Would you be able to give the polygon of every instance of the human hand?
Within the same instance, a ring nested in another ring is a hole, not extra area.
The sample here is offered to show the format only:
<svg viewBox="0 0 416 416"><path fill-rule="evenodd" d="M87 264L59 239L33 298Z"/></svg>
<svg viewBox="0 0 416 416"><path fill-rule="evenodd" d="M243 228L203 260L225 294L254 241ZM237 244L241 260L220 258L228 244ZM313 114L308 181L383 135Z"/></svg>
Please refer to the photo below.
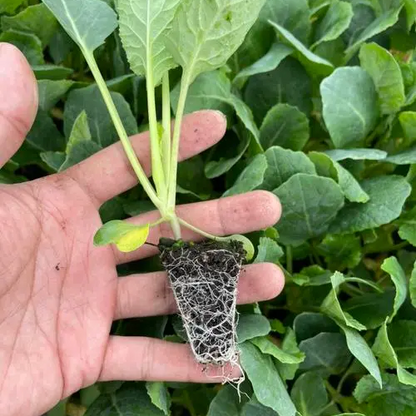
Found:
<svg viewBox="0 0 416 416"><path fill-rule="evenodd" d="M104 202L133 187L137 182L120 144L115 144L64 172L26 183L13 185L0 185L0 319L0 414L11 416L37 416L48 410L61 399L99 380L155 380L211 382L194 359L188 346L142 337L118 337L109 335L112 322L117 319L168 314L175 312L175 303L164 272L117 277L116 265L143 258L155 254L154 248L146 246L132 253L123 254L109 247L97 248L93 246L93 236L101 224L98 209ZM20 146L34 119L37 106L36 82L26 61L18 50L8 44L0 44L0 168ZM274 225L280 216L280 205L273 193L259 192L177 207L181 217L212 234L223 235L248 232ZM190 157L218 142L224 133L225 121L217 112L203 111L188 116L184 123L180 154L182 159ZM246 272L241 275L239 287L239 303L250 303L275 297L282 290L283 278L281 271L271 263L246 266ZM132 144L148 173L150 164L148 138L146 133L132 137ZM163 225L152 230L148 240L157 243L161 235L170 236L169 226ZM130 219L136 223L145 223L157 218L157 212ZM184 239L195 239L199 237L184 229Z"/></svg>

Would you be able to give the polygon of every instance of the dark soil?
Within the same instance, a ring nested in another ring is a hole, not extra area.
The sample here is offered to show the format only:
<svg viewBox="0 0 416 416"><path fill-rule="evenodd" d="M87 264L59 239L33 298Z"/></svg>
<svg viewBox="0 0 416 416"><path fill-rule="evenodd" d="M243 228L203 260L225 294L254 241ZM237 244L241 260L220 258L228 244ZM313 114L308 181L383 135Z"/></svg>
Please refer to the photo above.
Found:
<svg viewBox="0 0 416 416"><path fill-rule="evenodd" d="M185 243L180 241L166 240L162 239L159 245L162 263L167 271L190 344L197 360L202 363L223 365L229 362L236 361L236 307L237 283L245 253L241 243L236 241L229 243L208 242L198 243Z"/></svg>

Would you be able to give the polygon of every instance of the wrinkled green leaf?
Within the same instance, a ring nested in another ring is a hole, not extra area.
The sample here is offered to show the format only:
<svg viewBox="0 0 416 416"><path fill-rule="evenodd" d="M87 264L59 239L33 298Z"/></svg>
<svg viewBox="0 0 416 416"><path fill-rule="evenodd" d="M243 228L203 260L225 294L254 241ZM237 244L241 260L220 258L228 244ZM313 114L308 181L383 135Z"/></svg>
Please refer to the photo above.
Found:
<svg viewBox="0 0 416 416"><path fill-rule="evenodd" d="M116 13L109 6L102 1L94 0L84 0L80 3L79 0L43 0L43 3L49 8L72 39L77 43L80 48L91 52L103 44L105 40L115 29L118 26Z"/></svg>
<svg viewBox="0 0 416 416"><path fill-rule="evenodd" d="M324 17L319 23L316 29L314 46L315 45L337 39L350 25L353 14L352 5L345 1L334 0L331 4L327 12Z"/></svg>
<svg viewBox="0 0 416 416"><path fill-rule="evenodd" d="M258 249L258 253L256 258L253 263L265 263L263 262L277 263L284 254L282 249L275 241L270 238L266 237L261 237L259 241Z"/></svg>
<svg viewBox="0 0 416 416"><path fill-rule="evenodd" d="M165 46L164 38L170 27L180 0L141 0L132 2L128 0L117 0L117 9L119 17L120 27L120 36L129 60L131 69L139 76L153 76L153 81L155 85L160 83L164 74L168 71L176 66L176 64ZM149 69L153 72L149 75Z"/></svg>
<svg viewBox="0 0 416 416"><path fill-rule="evenodd" d="M28 61L32 65L40 65L44 64L44 58L42 52L42 45L40 39L36 36L32 34L24 32L13 30L8 30L0 34L0 42L7 42L12 44L18 48L24 55Z"/></svg>
<svg viewBox="0 0 416 416"><path fill-rule="evenodd" d="M267 167L261 187L263 189L271 191L277 188L294 175L298 173L302 173L314 175L316 171L314 166L304 153L300 152L295 152L291 150L282 148L278 146L272 146L265 153L267 161Z"/></svg>
<svg viewBox="0 0 416 416"><path fill-rule="evenodd" d="M375 43L371 43L362 46L360 50L360 59L361 65L371 76L374 82L378 95L382 114L395 114L405 103L405 93L403 80L400 68L398 64L390 52Z"/></svg>
<svg viewBox="0 0 416 416"><path fill-rule="evenodd" d="M298 108L285 104L278 104L268 111L264 119L260 131L260 141L263 147L267 149L273 146L278 146L295 150L301 150L309 139L309 125L307 117Z"/></svg>
<svg viewBox="0 0 416 416"><path fill-rule="evenodd" d="M241 7L241 0L221 0L214 2L207 2L203 0L184 0L180 4L171 29L167 34L165 40L166 45L177 63L183 67L190 83L200 74L221 67L238 48L241 44L245 36L257 18L266 0L255 0L245 4L245 7Z"/></svg>
<svg viewBox="0 0 416 416"><path fill-rule="evenodd" d="M65 80L54 81L52 80L38 80L38 86L39 106L42 110L47 111L51 110L56 104L69 90L73 86L73 81Z"/></svg>
<svg viewBox="0 0 416 416"><path fill-rule="evenodd" d="M1 24L3 31L11 29L30 33L36 35L41 41L44 47L46 47L54 34L58 27L57 21L53 15L44 4L36 4L38 5L33 5L26 8L15 16L3 16L1 19Z"/></svg>
<svg viewBox="0 0 416 416"><path fill-rule="evenodd" d="M377 98L374 84L370 76L362 69L358 67L339 68L330 76L323 81L320 86L323 103L323 116L332 140L336 147L351 147L362 142L365 138L374 128L378 117ZM348 84L348 88L344 87Z"/></svg>
<svg viewBox="0 0 416 416"><path fill-rule="evenodd" d="M403 205L410 194L411 189L410 186L403 177L391 175L392 176L381 176L365 180L361 184L362 188L370 197L369 202L362 204L352 203L346 206L341 210L331 226L329 231L336 234L339 233L345 234L368 229L376 228L384 224L387 224L397 218L401 213Z"/></svg>
<svg viewBox="0 0 416 416"><path fill-rule="evenodd" d="M280 198L282 204L285 208L282 218L276 228L279 232L282 241L286 244L299 244L309 239L320 235L326 231L338 212L344 204L344 198L338 185L331 179L304 174L300 173L293 176L286 182L273 192Z"/></svg>

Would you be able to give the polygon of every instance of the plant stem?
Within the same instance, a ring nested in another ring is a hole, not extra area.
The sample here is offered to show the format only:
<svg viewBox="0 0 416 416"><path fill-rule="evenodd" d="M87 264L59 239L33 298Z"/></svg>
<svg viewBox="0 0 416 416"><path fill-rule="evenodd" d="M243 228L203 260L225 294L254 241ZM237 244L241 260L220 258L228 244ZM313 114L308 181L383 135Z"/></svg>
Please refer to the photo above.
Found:
<svg viewBox="0 0 416 416"><path fill-rule="evenodd" d="M146 85L148 106L149 128L151 147L152 173L158 195L164 202L166 193L166 184L164 176L164 172L160 152L160 146L155 98L155 91L152 68L150 61L148 59L146 79Z"/></svg>
<svg viewBox="0 0 416 416"><path fill-rule="evenodd" d="M144 171L130 142L129 138L125 130L108 88L103 78L93 55L90 51L83 49L82 51L93 75L109 111L112 120L123 146L128 159L132 166L142 186L152 202L158 209L162 208L162 204Z"/></svg>
<svg viewBox="0 0 416 416"><path fill-rule="evenodd" d="M162 158L166 184L169 184L170 167L171 151L171 118L170 95L170 90L169 73L165 73L162 84L162 121L163 125L162 154Z"/></svg>
<svg viewBox="0 0 416 416"><path fill-rule="evenodd" d="M168 208L173 211L175 210L176 196L176 191L177 169L179 149L181 130L182 121L185 107L186 99L189 87L190 79L190 73L187 71L185 71L182 77L181 86L178 104L176 114L175 122L172 145L172 150L170 168L168 192Z"/></svg>
<svg viewBox="0 0 416 416"><path fill-rule="evenodd" d="M177 218L178 222L185 227L209 239L215 240L217 241L226 240L226 238L215 236L204 231L188 223L184 220L178 217Z"/></svg>

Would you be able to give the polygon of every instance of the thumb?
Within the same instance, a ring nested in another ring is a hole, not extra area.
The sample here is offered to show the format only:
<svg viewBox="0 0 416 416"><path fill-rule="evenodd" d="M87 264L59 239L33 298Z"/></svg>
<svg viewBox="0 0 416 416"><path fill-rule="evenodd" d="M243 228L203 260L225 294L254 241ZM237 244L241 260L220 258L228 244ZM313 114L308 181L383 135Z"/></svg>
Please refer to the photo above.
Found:
<svg viewBox="0 0 416 416"><path fill-rule="evenodd" d="M0 168L7 162L20 147L32 125L37 111L37 83L29 65L22 53L15 46L5 43L0 43Z"/></svg>

